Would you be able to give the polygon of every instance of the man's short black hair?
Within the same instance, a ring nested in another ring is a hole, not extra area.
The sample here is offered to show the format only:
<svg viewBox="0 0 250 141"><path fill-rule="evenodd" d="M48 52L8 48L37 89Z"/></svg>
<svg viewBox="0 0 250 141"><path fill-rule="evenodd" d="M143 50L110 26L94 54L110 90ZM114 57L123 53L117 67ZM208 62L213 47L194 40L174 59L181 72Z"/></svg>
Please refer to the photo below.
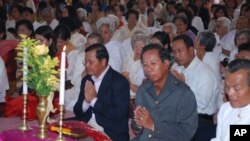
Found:
<svg viewBox="0 0 250 141"><path fill-rule="evenodd" d="M96 57L100 62L102 59L106 59L107 62L105 63L108 64L109 60L109 55L107 50L106 47L101 44L94 44L92 45L91 45L85 49L85 53L90 52L88 51L96 50Z"/></svg>
<svg viewBox="0 0 250 141"><path fill-rule="evenodd" d="M246 42L248 43L243 43L238 46L238 52L245 51L249 51L250 53L250 42Z"/></svg>
<svg viewBox="0 0 250 141"><path fill-rule="evenodd" d="M231 73L233 73L241 69L246 70L248 74L248 79L247 77L248 81L248 85L250 88L250 60L246 59L235 59L237 60L232 60L234 61L230 62L227 68L227 70Z"/></svg>
<svg viewBox="0 0 250 141"><path fill-rule="evenodd" d="M157 50L160 58L163 63L165 60L169 60L170 62L170 55L168 51L163 47L159 44L150 44L148 45L147 45L142 49L141 60L143 63L143 57L144 53L150 50L154 50L153 49Z"/></svg>
<svg viewBox="0 0 250 141"><path fill-rule="evenodd" d="M182 34L177 36L173 39L172 43L173 42L174 42L178 40L182 40L186 46L187 48L194 47L192 39L188 36L184 34Z"/></svg>

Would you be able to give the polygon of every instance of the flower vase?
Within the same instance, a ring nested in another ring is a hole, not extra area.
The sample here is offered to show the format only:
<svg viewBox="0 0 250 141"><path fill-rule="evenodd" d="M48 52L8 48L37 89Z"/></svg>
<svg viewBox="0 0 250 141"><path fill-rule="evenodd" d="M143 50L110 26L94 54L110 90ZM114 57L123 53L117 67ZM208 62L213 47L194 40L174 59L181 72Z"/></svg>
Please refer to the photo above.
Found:
<svg viewBox="0 0 250 141"><path fill-rule="evenodd" d="M47 116L48 118L47 109L48 100L47 102L47 96L38 96L39 98L39 103L37 107L37 117L39 126L38 137L39 138L41 139L45 139L46 138L48 134L47 123Z"/></svg>

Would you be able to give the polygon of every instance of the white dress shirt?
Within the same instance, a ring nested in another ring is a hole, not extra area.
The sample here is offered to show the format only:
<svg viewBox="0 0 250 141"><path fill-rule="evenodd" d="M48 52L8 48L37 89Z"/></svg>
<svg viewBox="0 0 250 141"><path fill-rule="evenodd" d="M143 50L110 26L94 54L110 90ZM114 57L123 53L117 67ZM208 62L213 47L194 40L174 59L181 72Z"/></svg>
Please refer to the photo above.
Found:
<svg viewBox="0 0 250 141"><path fill-rule="evenodd" d="M211 68L201 61L195 56L194 58L187 68L185 68L182 66L180 66L176 63L173 64L172 69L174 69L181 73L183 73L185 77L185 82L191 89L194 93L196 99L197 105L197 109L198 113L202 114L206 114L210 115L214 114L217 108L217 99L219 91L219 85L217 81L216 75L214 73Z"/></svg>
<svg viewBox="0 0 250 141"><path fill-rule="evenodd" d="M124 59L122 53L122 44L120 42L112 40L110 40L105 46L109 54L109 64L112 68L118 72L121 72L124 60L122 59Z"/></svg>
<svg viewBox="0 0 250 141"><path fill-rule="evenodd" d="M250 104L247 105L247 106L240 108L234 108L229 104L231 103L227 102L222 105L218 114L217 128L216 133L216 137L210 140L213 141L229 141L230 133L230 125L249 125L250 121Z"/></svg>
<svg viewBox="0 0 250 141"><path fill-rule="evenodd" d="M10 89L9 88L9 86L7 74L4 62L0 56L0 103L3 102L5 102L6 90Z"/></svg>

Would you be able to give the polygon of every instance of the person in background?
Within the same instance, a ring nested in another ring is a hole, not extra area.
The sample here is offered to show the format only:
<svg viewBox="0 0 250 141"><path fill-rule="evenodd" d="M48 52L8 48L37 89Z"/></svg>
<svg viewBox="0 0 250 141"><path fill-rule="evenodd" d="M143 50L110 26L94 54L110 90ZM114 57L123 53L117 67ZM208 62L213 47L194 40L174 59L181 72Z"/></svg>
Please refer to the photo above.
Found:
<svg viewBox="0 0 250 141"><path fill-rule="evenodd" d="M100 1L96 0L92 0L91 3L91 9L92 9L90 13L88 13L88 18L87 18L89 23L92 27L92 31L97 31L96 27L96 23L100 18L106 16L103 14L105 13L99 10L101 10L101 6Z"/></svg>
<svg viewBox="0 0 250 141"><path fill-rule="evenodd" d="M234 40L236 47L233 51L230 52L229 61L230 61L234 60L236 55L238 52L238 48L241 44L245 43L250 42L250 30L248 29L243 29L236 33Z"/></svg>
<svg viewBox="0 0 250 141"><path fill-rule="evenodd" d="M180 80L186 83L191 89L194 93L196 100L197 104L198 118L199 123L198 125L198 129L206 126L213 125L213 115L217 109L217 102L219 91L219 82L214 72L208 65L203 62L195 55L193 41L187 35L183 34L184 35L179 35L174 38L172 42L172 49L175 62L172 66L172 71L173 75L177 77Z"/></svg>
<svg viewBox="0 0 250 141"><path fill-rule="evenodd" d="M114 39L112 39L115 28L115 23L110 21L109 18L105 17L102 17L104 18L100 18L97 22L96 25L98 32L99 33L101 34L104 42L104 44L107 49L109 53L110 59L109 58L109 63L115 71L121 72L123 63L124 61L124 57L121 51L122 51L122 44Z"/></svg>
<svg viewBox="0 0 250 141"><path fill-rule="evenodd" d="M21 13L24 18L25 19L26 19L33 23L34 30L35 30L39 27L46 24L45 22L41 23L37 22L35 19L35 14L32 9L28 7L24 7Z"/></svg>
<svg viewBox="0 0 250 141"><path fill-rule="evenodd" d="M194 43L196 37L195 33L190 29L189 30L189 26L188 19L182 14L178 15L176 15L173 20L173 21L177 28L177 35L184 34L190 37Z"/></svg>
<svg viewBox="0 0 250 141"><path fill-rule="evenodd" d="M197 118L196 103L194 95L191 89L183 82L174 77L169 70L170 62L170 56L165 48L158 44L149 44L143 48L141 59L143 66L144 71L147 79L138 89L135 100L136 108L134 112L135 116L132 122L132 129L137 136L131 140L135 141L158 140L173 140L190 141L194 134L197 128Z"/></svg>
<svg viewBox="0 0 250 141"><path fill-rule="evenodd" d="M163 31L157 31L159 32L155 32L151 37L151 43L157 43L164 47L164 49L165 47L172 58L172 51L170 43L171 43L169 35ZM173 57L172 59L171 57L171 63L172 61Z"/></svg>
<svg viewBox="0 0 250 141"><path fill-rule="evenodd" d="M19 20L16 22L15 29L17 33L18 36L20 36L20 34L23 34L27 36L27 37L31 37L32 39L34 32L33 24L28 20L26 19L22 19L20 20Z"/></svg>
<svg viewBox="0 0 250 141"><path fill-rule="evenodd" d="M171 43L173 39L177 34L177 28L175 24L173 23L165 23L163 26L162 30L168 34L170 38Z"/></svg>
<svg viewBox="0 0 250 141"><path fill-rule="evenodd" d="M129 83L126 78L116 71L108 64L109 60L109 55L107 49L103 45L99 44L94 44L85 49L85 64L87 75L82 79L81 88L78 99L74 107L74 114L76 115L76 119L87 122L92 126L98 130L103 132L109 136L113 141L128 141L129 139L128 129L129 105Z"/></svg>
<svg viewBox="0 0 250 141"><path fill-rule="evenodd" d="M45 26L41 26L36 29L34 33L35 39L39 40L41 43L49 47L49 54L51 58L52 56L52 58L56 56L57 50L55 39L53 31L50 27L51 26L43 25Z"/></svg>
<svg viewBox="0 0 250 141"><path fill-rule="evenodd" d="M135 34L131 37L131 44L133 52L132 54L125 59L125 63L124 63L122 71L122 75L126 77L128 80L130 84L130 117L133 117L134 105L134 101L136 94L137 91L139 87L145 79L145 77L142 65L140 59L141 54L143 47L147 45L149 42L149 37L142 32L141 33Z"/></svg>
<svg viewBox="0 0 250 141"><path fill-rule="evenodd" d="M218 114L216 137L211 140L212 141L228 141L230 138L230 125L249 125L250 121L250 84L250 60L242 59L237 59L231 62L230 62L227 68L226 76L225 81L225 91L229 101L225 103L222 105Z"/></svg>

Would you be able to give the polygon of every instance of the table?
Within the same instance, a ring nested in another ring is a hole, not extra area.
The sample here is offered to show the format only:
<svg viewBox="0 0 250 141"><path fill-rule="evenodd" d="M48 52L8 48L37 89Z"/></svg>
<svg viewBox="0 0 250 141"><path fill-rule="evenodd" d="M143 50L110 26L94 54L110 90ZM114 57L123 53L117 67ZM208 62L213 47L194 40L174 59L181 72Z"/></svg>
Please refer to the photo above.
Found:
<svg viewBox="0 0 250 141"><path fill-rule="evenodd" d="M48 136L47 138L42 140L37 137L38 128L33 126L32 125L31 130L25 131L21 131L17 129L13 129L4 131L0 134L0 141L55 141L55 140L58 136L58 134L53 132L48 131ZM65 137L65 140L70 141L74 141L77 139L68 138L70 137Z"/></svg>
<svg viewBox="0 0 250 141"><path fill-rule="evenodd" d="M37 120L27 121L27 125L31 126L32 128L32 130L24 132L18 130L22 122L21 118L19 117L10 118L0 117L0 141L39 141L42 139L37 138L38 127L38 123ZM106 136L92 127L83 122L73 121L71 121L71 127L77 127L77 125L80 129L80 131L83 131L88 137L86 138L88 141L93 139L96 141L101 141L105 140L110 141L110 139ZM50 131L48 133L49 137L42 141L50 141L55 140L58 136L58 134ZM66 112L64 118L66 118L74 116L75 115L71 112ZM73 141L76 139L68 138L66 139L69 141ZM64 125L65 125L70 122L67 121L64 121ZM55 116L54 119L58 119L59 116ZM85 140L85 137L84 139L81 140Z"/></svg>

